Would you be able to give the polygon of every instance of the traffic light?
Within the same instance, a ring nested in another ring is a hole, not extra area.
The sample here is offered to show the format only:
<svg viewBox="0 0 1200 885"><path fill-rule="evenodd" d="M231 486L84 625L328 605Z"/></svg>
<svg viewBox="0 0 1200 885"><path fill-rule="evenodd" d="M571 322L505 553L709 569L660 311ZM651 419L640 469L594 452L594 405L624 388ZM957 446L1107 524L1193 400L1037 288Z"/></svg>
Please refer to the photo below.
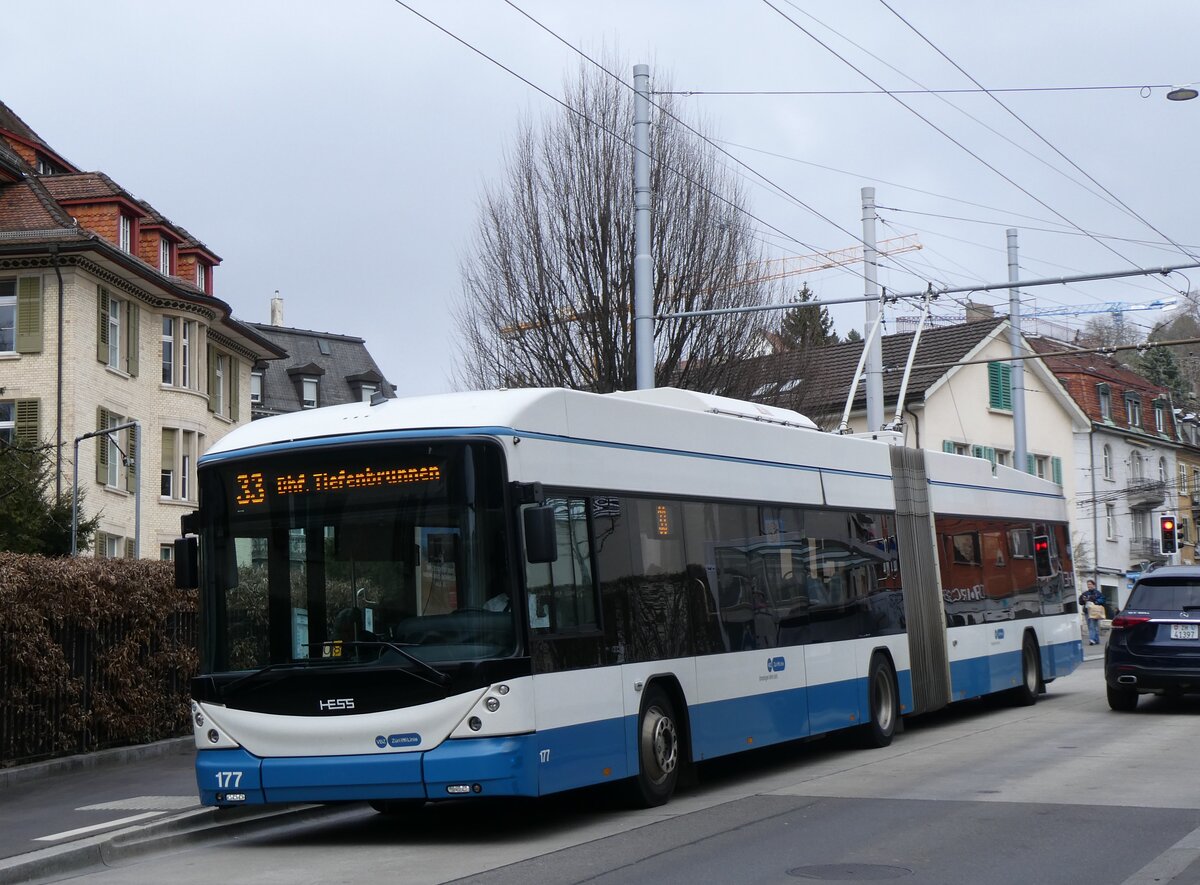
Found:
<svg viewBox="0 0 1200 885"><path fill-rule="evenodd" d="M1178 549L1177 523L1174 515L1170 514L1160 515L1160 552L1165 555L1174 554Z"/></svg>
<svg viewBox="0 0 1200 885"><path fill-rule="evenodd" d="M1038 535L1034 537L1034 548L1036 571L1037 577L1051 577L1053 574L1053 569L1050 552L1050 543L1048 535Z"/></svg>

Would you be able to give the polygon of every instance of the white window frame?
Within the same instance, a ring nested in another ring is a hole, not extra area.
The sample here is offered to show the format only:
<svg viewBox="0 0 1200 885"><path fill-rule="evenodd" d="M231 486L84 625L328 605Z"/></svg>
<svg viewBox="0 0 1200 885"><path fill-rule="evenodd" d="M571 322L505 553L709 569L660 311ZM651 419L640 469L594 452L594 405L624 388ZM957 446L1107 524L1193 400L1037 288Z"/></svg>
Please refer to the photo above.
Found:
<svg viewBox="0 0 1200 885"><path fill-rule="evenodd" d="M1141 399L1139 395L1130 393L1125 396L1126 409L1128 421L1128 426L1132 428L1142 428Z"/></svg>
<svg viewBox="0 0 1200 885"><path fill-rule="evenodd" d="M16 406L14 401L0 401L0 444L12 444L15 438L15 428Z"/></svg>
<svg viewBox="0 0 1200 885"><path fill-rule="evenodd" d="M1166 459L1160 456L1159 463L1159 479L1162 483L1166 484L1168 480L1168 471Z"/></svg>
<svg viewBox="0 0 1200 885"><path fill-rule="evenodd" d="M1100 413L1102 419L1111 420L1112 416L1111 399L1111 390L1107 384L1100 384L1098 387L1098 393Z"/></svg>
<svg viewBox="0 0 1200 885"><path fill-rule="evenodd" d="M225 358L224 354L216 353L214 357L214 382L215 390L211 392L213 399L213 411L219 415L225 416Z"/></svg>
<svg viewBox="0 0 1200 885"><path fill-rule="evenodd" d="M195 283L202 291L207 292L207 266L197 258L196 266Z"/></svg>
<svg viewBox="0 0 1200 885"><path fill-rule="evenodd" d="M1144 479L1144 468L1142 454L1136 449L1130 452L1129 463L1131 480L1140 480Z"/></svg>
<svg viewBox="0 0 1200 885"><path fill-rule="evenodd" d="M119 215L118 238L118 246L123 252L132 253L133 227L133 222L130 216L123 212Z"/></svg>
<svg viewBox="0 0 1200 885"><path fill-rule="evenodd" d="M1049 468L1049 458L1046 456L1039 455L1035 457L1035 475L1041 479L1047 479Z"/></svg>
<svg viewBox="0 0 1200 885"><path fill-rule="evenodd" d="M319 379L312 377L303 377L301 385L301 405L303 409L312 409L319 407ZM310 390L312 395L309 396Z"/></svg>
<svg viewBox="0 0 1200 885"><path fill-rule="evenodd" d="M16 279L10 280L0 280L0 353L16 353L17 287Z"/></svg>
<svg viewBox="0 0 1200 885"><path fill-rule="evenodd" d="M1178 465L1178 485L1177 494L1184 496L1189 495L1188 486L1188 469L1187 465L1182 463Z"/></svg>
<svg viewBox="0 0 1200 885"><path fill-rule="evenodd" d="M191 352L191 338L194 322L186 320L181 320L180 335L180 361L179 386L186 388L191 388L192 367Z"/></svg>
<svg viewBox="0 0 1200 885"><path fill-rule="evenodd" d="M1165 407L1162 401L1160 400L1154 402L1155 423L1156 431L1160 433L1165 432Z"/></svg>
<svg viewBox="0 0 1200 885"><path fill-rule="evenodd" d="M363 384L361 387L361 398L363 402L370 403L373 396L378 390L378 386L371 384Z"/></svg>
<svg viewBox="0 0 1200 885"><path fill-rule="evenodd" d="M253 404L261 404L262 400L262 396L263 372L255 370L250 373L250 402Z"/></svg>
<svg viewBox="0 0 1200 885"><path fill-rule="evenodd" d="M1113 473L1112 450L1110 445L1104 444L1102 451L1102 462L1103 478L1110 481L1114 479Z"/></svg>
<svg viewBox="0 0 1200 885"><path fill-rule="evenodd" d="M111 368L121 370L121 308L123 303L120 299L109 296L108 301L107 323L108 327L108 360L107 365Z"/></svg>
<svg viewBox="0 0 1200 885"><path fill-rule="evenodd" d="M123 538L112 534L104 534L105 545L104 558L115 559L123 558Z"/></svg>
<svg viewBox="0 0 1200 885"><path fill-rule="evenodd" d="M179 492L179 499L184 501L189 500L190 488L191 485L190 480L191 456L189 452L184 452L180 457ZM184 439L183 446L187 446L188 433L181 434Z"/></svg>
<svg viewBox="0 0 1200 885"><path fill-rule="evenodd" d="M1106 539L1112 541L1116 541L1115 528L1116 520L1115 505L1111 503L1105 503L1105 523Z"/></svg>
<svg viewBox="0 0 1200 885"><path fill-rule="evenodd" d="M174 317L164 315L162 319L162 332L161 336L162 352L162 383L173 386L175 375L175 338L178 319Z"/></svg>
<svg viewBox="0 0 1200 885"><path fill-rule="evenodd" d="M160 236L159 247L159 271L164 275L171 275L171 267L172 245L170 240L164 236Z"/></svg>

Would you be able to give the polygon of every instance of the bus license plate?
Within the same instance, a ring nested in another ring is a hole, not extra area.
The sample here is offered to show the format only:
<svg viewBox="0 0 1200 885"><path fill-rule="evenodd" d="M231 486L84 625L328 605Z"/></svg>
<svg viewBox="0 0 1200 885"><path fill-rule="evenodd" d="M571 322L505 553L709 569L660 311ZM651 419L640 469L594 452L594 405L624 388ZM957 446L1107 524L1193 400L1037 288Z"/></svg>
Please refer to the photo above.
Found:
<svg viewBox="0 0 1200 885"><path fill-rule="evenodd" d="M1171 624L1170 635L1171 639L1193 640L1200 639L1200 625L1190 624Z"/></svg>

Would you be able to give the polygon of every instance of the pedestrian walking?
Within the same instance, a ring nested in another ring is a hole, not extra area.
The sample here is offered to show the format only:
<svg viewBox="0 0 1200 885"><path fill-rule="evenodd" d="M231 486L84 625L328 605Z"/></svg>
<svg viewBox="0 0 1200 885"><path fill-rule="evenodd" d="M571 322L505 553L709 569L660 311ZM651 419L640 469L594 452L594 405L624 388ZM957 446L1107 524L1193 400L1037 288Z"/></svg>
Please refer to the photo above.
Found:
<svg viewBox="0 0 1200 885"><path fill-rule="evenodd" d="M1103 595L1097 590L1094 579L1088 579L1086 583L1087 589L1079 596L1079 602L1087 622L1089 644L1094 645L1099 644L1099 628L1100 622L1106 615Z"/></svg>

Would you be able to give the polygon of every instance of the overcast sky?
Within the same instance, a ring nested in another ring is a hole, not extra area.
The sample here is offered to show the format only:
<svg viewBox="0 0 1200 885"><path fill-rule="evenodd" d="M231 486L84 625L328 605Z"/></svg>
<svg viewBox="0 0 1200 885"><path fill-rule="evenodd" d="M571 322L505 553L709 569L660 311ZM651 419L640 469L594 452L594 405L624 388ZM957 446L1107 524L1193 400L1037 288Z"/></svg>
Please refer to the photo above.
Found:
<svg viewBox="0 0 1200 885"><path fill-rule="evenodd" d="M215 290L241 320L267 322L272 292L282 293L288 326L361 336L401 395L450 390L456 347L448 307L459 298L458 265L471 240L480 189L498 179L520 116L553 113L557 105L391 0L152 3L147 0L44 0L0 51L0 98L67 159L82 169L104 171L220 254ZM742 161L787 192L752 183L751 205L774 257L851 247L861 233L860 188L876 187L881 238L916 233L925 249L896 257L879 276L894 291L1006 281L1005 227L1020 228L1022 279L1190 262L1146 224L1200 254L1195 201L1200 102L1167 102L1164 89L995 93L1037 136L983 94L899 95L925 122L887 95L696 95L681 100ZM763 2L514 0L518 6L571 44L595 55L606 49L670 75L676 89L698 91L846 91L875 89L851 63L891 90L974 88L930 43L990 89L1180 84L1200 80L1200 5L1193 0L1012 0L1002 3L887 0L929 43L878 0L771 1L845 59L840 59ZM414 8L554 95L580 58L502 0L409 0ZM1026 292L1026 309L1120 301L1143 303L1200 286L1200 270L1187 275L1036 289ZM853 268L799 276L823 299L862 294L860 272ZM833 311L839 333L863 324L861 306ZM1038 134L1094 178L1097 187L1039 139ZM978 301L1008 304L1006 291L978 296ZM1088 238L1079 230L1159 244ZM1150 324L1158 315L1141 311L1128 320Z"/></svg>

